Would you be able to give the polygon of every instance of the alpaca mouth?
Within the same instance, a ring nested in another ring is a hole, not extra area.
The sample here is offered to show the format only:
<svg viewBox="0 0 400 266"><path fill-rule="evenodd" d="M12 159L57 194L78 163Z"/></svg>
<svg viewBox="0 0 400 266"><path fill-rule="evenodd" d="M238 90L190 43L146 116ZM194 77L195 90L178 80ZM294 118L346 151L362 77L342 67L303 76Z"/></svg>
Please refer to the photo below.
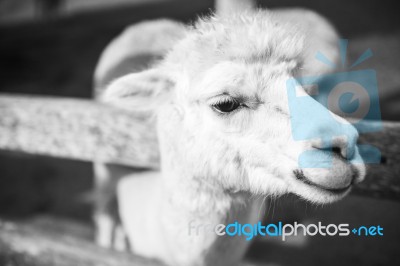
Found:
<svg viewBox="0 0 400 266"><path fill-rule="evenodd" d="M346 193L352 186L353 183L351 183L347 186L342 188L328 188L320 185L316 183L309 180L304 174L302 170L294 170L293 172L297 180L301 181L306 184L312 187L334 194L338 195Z"/></svg>

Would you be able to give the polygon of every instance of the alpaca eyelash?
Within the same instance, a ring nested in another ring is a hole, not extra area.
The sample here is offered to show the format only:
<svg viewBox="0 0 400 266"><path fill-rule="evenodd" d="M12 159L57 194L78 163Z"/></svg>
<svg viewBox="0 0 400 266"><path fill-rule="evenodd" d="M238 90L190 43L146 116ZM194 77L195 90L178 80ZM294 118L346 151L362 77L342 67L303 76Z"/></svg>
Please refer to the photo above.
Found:
<svg viewBox="0 0 400 266"><path fill-rule="evenodd" d="M224 93L224 94L219 95L213 98L216 100L211 100L211 101L210 105L213 106L220 104L227 103L232 101L236 102L240 104L242 104L242 101L240 99L233 97L228 94Z"/></svg>
<svg viewBox="0 0 400 266"><path fill-rule="evenodd" d="M226 97L221 99L219 99L215 102L210 105L215 106L220 104L223 104L231 102L236 102L240 103L235 99L230 97Z"/></svg>

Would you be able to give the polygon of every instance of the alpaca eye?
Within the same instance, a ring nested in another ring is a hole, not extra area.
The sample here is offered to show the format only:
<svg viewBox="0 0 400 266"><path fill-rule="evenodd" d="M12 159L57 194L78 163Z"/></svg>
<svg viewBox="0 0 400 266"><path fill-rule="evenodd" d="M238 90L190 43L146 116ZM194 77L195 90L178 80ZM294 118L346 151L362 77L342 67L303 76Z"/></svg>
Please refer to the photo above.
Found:
<svg viewBox="0 0 400 266"><path fill-rule="evenodd" d="M213 109L220 113L229 113L235 110L240 107L240 103L232 99L228 99L221 102L212 105Z"/></svg>

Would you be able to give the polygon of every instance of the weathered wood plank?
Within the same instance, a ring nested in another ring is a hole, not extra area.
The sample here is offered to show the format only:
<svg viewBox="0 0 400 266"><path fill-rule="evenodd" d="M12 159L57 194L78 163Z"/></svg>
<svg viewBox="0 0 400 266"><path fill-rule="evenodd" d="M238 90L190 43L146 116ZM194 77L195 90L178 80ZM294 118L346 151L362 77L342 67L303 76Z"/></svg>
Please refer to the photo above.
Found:
<svg viewBox="0 0 400 266"><path fill-rule="evenodd" d="M116 266L160 266L165 265L156 261L147 259L130 254L104 249L87 240L43 228L26 223L2 222L0 219L0 265L17 266Z"/></svg>
<svg viewBox="0 0 400 266"><path fill-rule="evenodd" d="M38 154L89 161L97 160L109 163L114 163L138 167L157 167L159 159L157 140L154 130L148 129L153 127L152 122L143 115L134 114L93 101L63 98L47 97L18 96L3 94L0 97L0 149L19 151L34 154Z"/></svg>
<svg viewBox="0 0 400 266"><path fill-rule="evenodd" d="M365 134L360 136L360 143L370 144L378 148L382 154L381 164L372 164L368 165L368 172L366 179L355 188L355 193L381 198L389 199L400 200L400 123L396 122L383 122L383 130L378 132ZM373 124L375 122L369 122L369 124Z"/></svg>
<svg viewBox="0 0 400 266"><path fill-rule="evenodd" d="M159 156L157 140L153 125L145 115L134 114L89 100L81 100L62 98L19 96L2 94L0 98L0 149L16 151L89 161L98 160L105 162L136 167L158 167L159 161ZM355 193L383 198L400 200L400 142L400 123L384 122L382 131L361 136L360 142L373 145L380 149L384 158L383 163L376 165L369 165L369 171L366 180L355 188Z"/></svg>

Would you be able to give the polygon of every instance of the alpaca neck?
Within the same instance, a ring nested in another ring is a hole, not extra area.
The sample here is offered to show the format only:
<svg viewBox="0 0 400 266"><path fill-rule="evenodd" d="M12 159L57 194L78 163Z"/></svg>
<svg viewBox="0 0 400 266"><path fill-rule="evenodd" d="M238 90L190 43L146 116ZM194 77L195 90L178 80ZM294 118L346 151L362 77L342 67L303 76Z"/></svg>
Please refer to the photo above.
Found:
<svg viewBox="0 0 400 266"><path fill-rule="evenodd" d="M192 265L185 259L189 258L203 261L201 265L233 265L234 260L240 260L246 250L249 243L242 237L218 236L215 232L215 227L219 224L227 225L236 221L243 224L248 223L255 223L259 220L259 215L262 209L262 200L252 197L247 193L243 192L233 193L226 192L221 188L205 182L205 178L198 178L186 176L174 177L168 175L163 177L165 194L162 197L164 217L164 227L168 229L166 238L171 247L171 254L182 254L186 252L189 256L182 255L182 257L174 260L175 265ZM221 248L227 251L223 252L216 253Z"/></svg>

